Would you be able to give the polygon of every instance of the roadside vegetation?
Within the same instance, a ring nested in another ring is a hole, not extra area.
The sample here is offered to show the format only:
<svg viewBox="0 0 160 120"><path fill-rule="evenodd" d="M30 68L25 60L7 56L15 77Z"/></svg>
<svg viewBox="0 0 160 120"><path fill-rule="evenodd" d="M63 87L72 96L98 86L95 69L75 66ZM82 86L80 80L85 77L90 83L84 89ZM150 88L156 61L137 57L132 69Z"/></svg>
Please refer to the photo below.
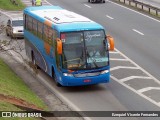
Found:
<svg viewBox="0 0 160 120"><path fill-rule="evenodd" d="M0 0L0 9L9 10L18 11L23 10L26 6L20 1L22 0ZM16 2L11 2L14 1Z"/></svg>
<svg viewBox="0 0 160 120"><path fill-rule="evenodd" d="M28 87L19 76L17 76L2 60L1 58L0 60L0 107L0 111L13 111L26 110L24 109L20 109L22 108L18 106L33 108L31 109L47 110L47 107L41 99L32 91L31 91Z"/></svg>

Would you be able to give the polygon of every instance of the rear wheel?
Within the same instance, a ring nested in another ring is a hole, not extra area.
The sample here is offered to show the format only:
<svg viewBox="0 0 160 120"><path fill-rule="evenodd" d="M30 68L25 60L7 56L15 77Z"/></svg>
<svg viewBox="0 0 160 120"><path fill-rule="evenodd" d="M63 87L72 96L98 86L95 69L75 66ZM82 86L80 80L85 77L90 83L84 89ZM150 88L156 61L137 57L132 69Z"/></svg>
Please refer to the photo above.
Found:
<svg viewBox="0 0 160 120"><path fill-rule="evenodd" d="M105 0L103 0L103 3L105 3Z"/></svg>
<svg viewBox="0 0 160 120"><path fill-rule="evenodd" d="M39 67L36 63L35 56L32 50L32 62L35 68L35 69L39 69Z"/></svg>
<svg viewBox="0 0 160 120"><path fill-rule="evenodd" d="M90 2L90 0L87 1Z"/></svg>

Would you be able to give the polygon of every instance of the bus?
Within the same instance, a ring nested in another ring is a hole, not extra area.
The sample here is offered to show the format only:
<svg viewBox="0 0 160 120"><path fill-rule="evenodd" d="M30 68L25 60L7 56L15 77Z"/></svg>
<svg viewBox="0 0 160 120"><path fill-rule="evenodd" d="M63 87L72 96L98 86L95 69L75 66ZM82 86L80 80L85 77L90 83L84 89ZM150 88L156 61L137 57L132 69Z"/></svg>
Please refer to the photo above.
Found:
<svg viewBox="0 0 160 120"><path fill-rule="evenodd" d="M64 9L59 6L40 6L38 7L29 7L24 10L24 28L25 48L27 57L29 58L33 65L37 66L44 71L50 76L52 77L55 82L57 86L79 86L96 84L103 83L108 83L110 78L110 69L109 54L109 50L114 50L114 42L113 37L106 35L104 27L88 18L68 10Z"/></svg>

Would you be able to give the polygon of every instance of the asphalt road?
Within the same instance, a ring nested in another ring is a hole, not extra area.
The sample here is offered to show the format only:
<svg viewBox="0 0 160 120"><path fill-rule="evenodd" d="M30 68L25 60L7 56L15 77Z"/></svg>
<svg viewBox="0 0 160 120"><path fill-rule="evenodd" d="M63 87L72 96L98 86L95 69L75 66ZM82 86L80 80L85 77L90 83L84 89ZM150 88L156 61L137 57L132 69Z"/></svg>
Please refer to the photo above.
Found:
<svg viewBox="0 0 160 120"><path fill-rule="evenodd" d="M158 53L159 46L160 44L159 40L160 36L159 32L160 30L160 22L145 16L122 7L111 2L107 2L104 4L90 4L85 0L50 0L49 2L54 5L58 5L66 9L76 12L85 16L105 26L107 33L112 35L115 39L116 47L118 50L110 53L111 59L111 82L108 84L102 84L94 86L74 87L68 87L70 88L62 87L60 88L56 87L52 79L45 74L44 72L40 71L39 78L44 85L51 90L60 98L65 102L72 108L76 110L103 111L101 110L108 111L160 111L160 76L159 72L160 70L159 66L160 56ZM147 117L149 118L102 118L100 119L109 120L152 120L159 120L159 118L153 118ZM5 39L10 39L4 35L1 36ZM91 119L95 120L99 120L100 118L91 118Z"/></svg>

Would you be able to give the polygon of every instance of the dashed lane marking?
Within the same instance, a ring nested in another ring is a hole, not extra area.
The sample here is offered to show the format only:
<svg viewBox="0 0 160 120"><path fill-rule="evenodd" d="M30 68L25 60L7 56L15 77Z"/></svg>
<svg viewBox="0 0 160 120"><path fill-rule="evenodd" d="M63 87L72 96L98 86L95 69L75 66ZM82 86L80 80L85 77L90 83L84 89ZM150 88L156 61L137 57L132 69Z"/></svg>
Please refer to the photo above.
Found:
<svg viewBox="0 0 160 120"><path fill-rule="evenodd" d="M86 7L90 8L92 7L86 4L84 4Z"/></svg>
<svg viewBox="0 0 160 120"><path fill-rule="evenodd" d="M113 18L114 20L114 18L108 15L106 15L106 17L112 20Z"/></svg>
<svg viewBox="0 0 160 120"><path fill-rule="evenodd" d="M143 33L135 29L132 29L133 31L141 35L145 35Z"/></svg>

